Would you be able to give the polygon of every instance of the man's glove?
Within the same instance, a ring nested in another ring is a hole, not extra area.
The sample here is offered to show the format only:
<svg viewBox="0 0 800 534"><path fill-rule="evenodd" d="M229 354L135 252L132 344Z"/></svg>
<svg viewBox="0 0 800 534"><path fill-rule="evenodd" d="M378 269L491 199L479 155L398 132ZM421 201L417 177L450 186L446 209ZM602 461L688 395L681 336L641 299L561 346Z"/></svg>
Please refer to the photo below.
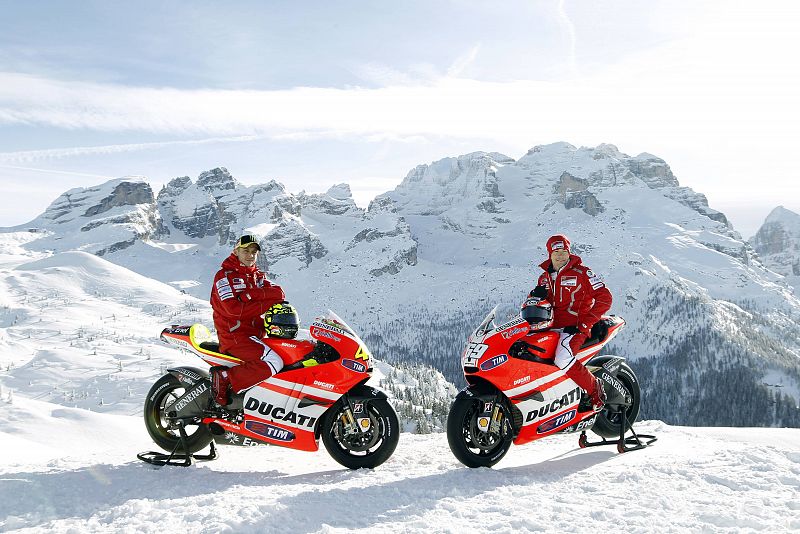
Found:
<svg viewBox="0 0 800 534"><path fill-rule="evenodd" d="M563 328L563 332L567 334L576 334L580 333L580 331L577 326L568 326Z"/></svg>
<svg viewBox="0 0 800 534"><path fill-rule="evenodd" d="M543 299L548 296L547 289L545 286L539 285L530 292L528 296L530 298L536 298Z"/></svg>

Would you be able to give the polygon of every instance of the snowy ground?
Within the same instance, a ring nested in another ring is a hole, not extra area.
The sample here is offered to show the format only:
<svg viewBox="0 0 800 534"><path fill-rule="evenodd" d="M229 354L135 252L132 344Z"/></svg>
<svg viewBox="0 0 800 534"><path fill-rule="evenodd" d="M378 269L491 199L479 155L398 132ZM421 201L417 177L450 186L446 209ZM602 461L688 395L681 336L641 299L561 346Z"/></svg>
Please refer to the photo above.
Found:
<svg viewBox="0 0 800 534"><path fill-rule="evenodd" d="M23 251L27 233L11 233L0 237L0 531L59 532L446 532L800 532L800 429L725 429L670 427L656 421L638 424L640 431L658 434L659 441L650 449L619 455L615 449L577 449L577 436L558 436L512 450L494 469L468 470L455 460L442 433L424 436L402 434L396 453L375 471L348 471L332 460L325 451L313 454L278 448L222 448L220 459L185 469L176 467L156 469L135 459L136 452L153 449L140 415L146 389L173 363L199 365L199 361L160 344L156 336L167 323L209 321L209 304L89 254L70 252L51 256Z"/></svg>
<svg viewBox="0 0 800 534"><path fill-rule="evenodd" d="M466 469L449 452L444 433L422 436L403 434L395 455L376 470L349 471L335 463L326 452L306 453L274 447L240 448L223 446L220 459L188 468L173 467L157 468L138 461L134 453L153 448L139 417L105 414L16 398L12 405L5 404L0 436L0 531L41 532L154 532L173 531L204 532L620 532L800 532L800 429L750 429L670 427L655 421L638 424L640 430L656 433L660 439L652 448L620 455L610 448L578 449L576 436L558 436L513 449L494 469Z"/></svg>

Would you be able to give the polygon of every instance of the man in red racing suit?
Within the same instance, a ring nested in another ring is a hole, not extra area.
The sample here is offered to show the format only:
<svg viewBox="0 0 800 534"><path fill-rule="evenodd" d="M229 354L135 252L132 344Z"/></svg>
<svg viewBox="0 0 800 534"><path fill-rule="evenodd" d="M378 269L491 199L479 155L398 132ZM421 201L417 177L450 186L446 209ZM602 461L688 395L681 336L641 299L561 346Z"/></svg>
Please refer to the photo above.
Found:
<svg viewBox="0 0 800 534"><path fill-rule="evenodd" d="M581 346L590 335L592 327L611 306L612 296L601 277L584 265L580 257L570 253L570 242L566 236L558 234L549 238L546 244L549 259L539 265L545 272L540 275L537 286L532 295L545 297L553 304L553 329L560 330L560 337L555 356L554 362L571 379L589 395L593 407L597 412L603 407L605 396L601 382L589 372L586 368L576 357Z"/></svg>
<svg viewBox="0 0 800 534"><path fill-rule="evenodd" d="M242 363L231 368L215 367L211 369L212 390L215 401L224 406L230 402L230 390L237 392L244 390L279 372L283 366L283 360L262 341L265 331L262 315L273 305L284 300L285 296L280 286L270 284L263 272L256 267L256 260L261 247L252 235L244 235L237 242L231 254L223 262L214 279L210 300L213 311L213 318L220 344L220 351L241 359Z"/></svg>

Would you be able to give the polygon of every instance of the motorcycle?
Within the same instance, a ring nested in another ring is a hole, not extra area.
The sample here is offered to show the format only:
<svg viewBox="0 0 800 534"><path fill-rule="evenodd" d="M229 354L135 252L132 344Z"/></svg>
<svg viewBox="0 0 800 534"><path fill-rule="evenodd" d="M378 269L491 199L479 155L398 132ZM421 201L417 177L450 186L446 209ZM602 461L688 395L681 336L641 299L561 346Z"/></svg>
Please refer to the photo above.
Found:
<svg viewBox="0 0 800 534"><path fill-rule="evenodd" d="M192 460L211 460L217 457L215 444L240 446L275 445L306 451L318 451L320 437L333 459L350 469L373 468L389 459L399 440L399 420L384 392L366 385L372 371L370 354L362 339L340 318L330 310L326 315L316 318L309 328L310 339L292 339L264 338L263 342L282 357L285 365L280 372L249 389L233 396L230 404L222 407L213 402L208 371L193 367L173 367L151 387L144 404L144 418L147 431L155 443L170 454L147 452L137 455L141 460L157 465L191 465ZM233 366L240 362L237 358L220 352L208 329L199 323L191 326L173 326L162 330L161 339L169 344L188 350L212 366ZM210 444L210 452L205 455L196 454Z"/></svg>
<svg viewBox="0 0 800 534"><path fill-rule="evenodd" d="M535 331L522 316L498 326L494 323L497 311L496 305L469 337L461 356L467 387L460 391L452 404L447 421L447 436L449 445L455 457L468 467L490 467L502 459L512 444L521 445L557 433L580 432L579 443L580 448L615 444L619 452L641 449L656 441L654 436L634 433L632 426L639 413L641 398L639 383L633 371L622 357L597 354L625 326L624 318L606 315L592 328L592 335L582 346L576 356L593 374L601 379L607 399L604 408L599 412L594 411L587 395L555 365L553 360L560 333L549 330ZM591 443L585 434L589 429L603 440ZM633 436L624 436L629 430Z"/></svg>

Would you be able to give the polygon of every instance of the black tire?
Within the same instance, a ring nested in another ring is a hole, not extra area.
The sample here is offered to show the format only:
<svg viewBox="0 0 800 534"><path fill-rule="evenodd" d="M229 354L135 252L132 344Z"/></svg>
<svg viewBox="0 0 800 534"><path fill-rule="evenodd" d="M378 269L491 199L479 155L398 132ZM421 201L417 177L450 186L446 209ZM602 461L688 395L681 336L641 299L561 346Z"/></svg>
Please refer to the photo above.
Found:
<svg viewBox="0 0 800 534"><path fill-rule="evenodd" d="M503 458L510 448L512 441L511 415L507 406L501 402L500 407L503 415L500 431L496 433L482 432L477 427L477 419L481 409L481 400L461 396L456 398L451 407L447 421L447 437L450 448L457 459L469 468L484 467L491 467Z"/></svg>
<svg viewBox="0 0 800 534"><path fill-rule="evenodd" d="M641 398L641 394L638 380L632 370L627 364L623 362L616 377L623 385L632 397L632 404L627 414L628 421L632 425L639 415ZM605 438L618 438L620 434L620 426L622 423L622 414L619 412L611 412L608 408L604 408L599 414L591 430L596 434Z"/></svg>
<svg viewBox="0 0 800 534"><path fill-rule="evenodd" d="M348 435L346 431L344 404L338 403L324 414L321 424L321 436L324 444L331 457L342 465L351 469L368 468L375 468L384 462L392 455L399 441L399 422L395 410L385 399L374 399L364 404L367 415L370 419L370 429L365 432L360 432Z"/></svg>
<svg viewBox="0 0 800 534"><path fill-rule="evenodd" d="M147 431L155 443L164 450L171 452L180 442L180 435L177 428L171 428L166 418L170 405L185 392L185 386L170 373L161 377L151 388L145 400L144 409L144 418ZM192 454L201 450L209 444L213 437L207 426L202 424L186 425L188 451L183 451L182 447L178 447L178 452L188 453Z"/></svg>

